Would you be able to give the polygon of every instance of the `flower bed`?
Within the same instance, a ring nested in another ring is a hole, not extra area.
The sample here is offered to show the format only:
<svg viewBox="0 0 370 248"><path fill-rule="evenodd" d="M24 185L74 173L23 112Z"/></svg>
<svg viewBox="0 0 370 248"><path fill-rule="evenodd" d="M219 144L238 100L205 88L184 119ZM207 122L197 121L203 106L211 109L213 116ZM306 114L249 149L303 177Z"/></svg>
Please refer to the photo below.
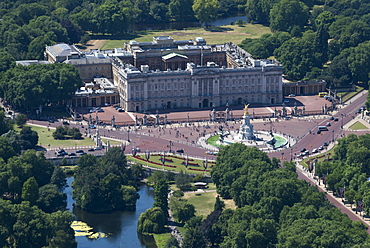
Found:
<svg viewBox="0 0 370 248"><path fill-rule="evenodd" d="M194 166L199 167L200 165L196 163L194 163L188 162L188 166ZM187 163L185 162L180 163L183 165L184 165Z"/></svg>
<svg viewBox="0 0 370 248"><path fill-rule="evenodd" d="M147 161L147 160L140 157L140 155L136 156L133 157L137 159L148 163L151 164L162 166L173 168L177 168L177 167L172 165L168 165L164 164L164 165L161 163L151 161Z"/></svg>

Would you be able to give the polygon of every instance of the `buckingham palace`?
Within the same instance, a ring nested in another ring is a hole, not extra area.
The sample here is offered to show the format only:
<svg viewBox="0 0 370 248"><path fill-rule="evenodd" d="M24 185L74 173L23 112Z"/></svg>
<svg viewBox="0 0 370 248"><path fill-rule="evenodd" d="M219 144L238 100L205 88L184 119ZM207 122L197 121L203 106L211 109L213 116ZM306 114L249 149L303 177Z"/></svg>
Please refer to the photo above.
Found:
<svg viewBox="0 0 370 248"><path fill-rule="evenodd" d="M169 36L153 37L153 42L140 42L132 41L125 45L125 50L132 54L131 65L118 57L113 59L112 67L113 71L113 80L119 92L121 107L127 111L138 112L159 109L190 108L207 108L230 105L239 105L246 103L276 104L282 102L282 68L277 60L261 60L253 59L251 55L233 43L228 43L217 45L207 45L204 39L199 37L194 40L175 41Z"/></svg>

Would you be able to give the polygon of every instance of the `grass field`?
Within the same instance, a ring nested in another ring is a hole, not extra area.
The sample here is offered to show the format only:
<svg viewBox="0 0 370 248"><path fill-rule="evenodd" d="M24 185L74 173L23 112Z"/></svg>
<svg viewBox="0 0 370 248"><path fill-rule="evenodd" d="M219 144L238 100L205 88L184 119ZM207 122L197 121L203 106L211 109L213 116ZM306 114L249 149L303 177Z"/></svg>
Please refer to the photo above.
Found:
<svg viewBox="0 0 370 248"><path fill-rule="evenodd" d="M203 216L203 218L205 218L213 211L216 198L218 194L216 192L196 193L190 193L190 192L185 194L182 198L187 199L188 203L194 205L196 211L196 215ZM233 201L233 200L220 199L225 202L225 207L227 208L236 209L236 207Z"/></svg>
<svg viewBox="0 0 370 248"><path fill-rule="evenodd" d="M361 122L357 122L355 123L348 128L354 130L364 129L368 129L368 127L367 127L363 124Z"/></svg>
<svg viewBox="0 0 370 248"><path fill-rule="evenodd" d="M171 234L169 233L163 233L161 234L153 234L153 236L155 240L156 244L158 248L164 248L167 241L171 236Z"/></svg>
<svg viewBox="0 0 370 248"><path fill-rule="evenodd" d="M337 93L338 96L342 95L342 102L345 102L363 90L364 90L364 88L359 86L356 86L356 91L350 92L341 92Z"/></svg>
<svg viewBox="0 0 370 248"><path fill-rule="evenodd" d="M199 28L180 30L151 31L142 31L124 35L118 39L110 39L108 35L106 41L100 49L104 50L111 49L119 47L123 47L123 45L131 40L135 40L138 42L147 42L152 41L154 36L170 36L176 40L182 40L195 39L195 37L200 37L204 38L207 42L207 44L221 44L227 42L232 42L236 44L240 44L243 39L248 38L259 38L263 34L267 33L271 33L269 27L258 24L246 24L242 26L234 25L228 25L220 27L216 27L212 30L206 30L203 28Z"/></svg>
<svg viewBox="0 0 370 248"><path fill-rule="evenodd" d="M79 140L55 140L52 135L52 133L56 130L52 129L48 130L47 128L35 126L30 126L32 130L36 131L38 133L39 137L39 143L37 143L41 146L44 146L45 148L52 147L64 147L85 146L94 146L95 144L92 139L88 138L83 139Z"/></svg>
<svg viewBox="0 0 370 248"><path fill-rule="evenodd" d="M172 160L172 162L166 161L165 164L170 166L162 166L161 161L161 156L153 156L153 154L152 154L147 164L145 157L144 155L139 155L141 159L139 159L136 157L131 156L127 156L127 159L136 163L143 165L159 169L164 169L170 171L176 171L178 172L183 171L188 173L197 174L204 174L203 161L204 160L198 160L194 159L194 161L190 161L190 157L189 159L189 163L193 163L198 165L199 166L193 165L189 165L187 169L182 163L186 160L178 158L166 156L166 159L168 159ZM211 161L209 161L208 167L207 171L211 170ZM160 163L160 165L156 164L153 164L156 163ZM207 175L210 172L206 172ZM171 166L173 167L168 167Z"/></svg>

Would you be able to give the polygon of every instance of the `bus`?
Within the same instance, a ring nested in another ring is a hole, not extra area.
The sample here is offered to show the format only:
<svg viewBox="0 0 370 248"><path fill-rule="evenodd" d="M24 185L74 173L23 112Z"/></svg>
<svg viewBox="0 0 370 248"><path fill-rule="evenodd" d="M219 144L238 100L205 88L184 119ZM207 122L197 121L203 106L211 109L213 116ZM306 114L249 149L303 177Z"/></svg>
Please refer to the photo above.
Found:
<svg viewBox="0 0 370 248"><path fill-rule="evenodd" d="M319 92L318 95L319 97L323 97L328 95L328 93L326 92Z"/></svg>
<svg viewBox="0 0 370 248"><path fill-rule="evenodd" d="M323 131L328 131L328 128L325 126L318 126L318 130Z"/></svg>

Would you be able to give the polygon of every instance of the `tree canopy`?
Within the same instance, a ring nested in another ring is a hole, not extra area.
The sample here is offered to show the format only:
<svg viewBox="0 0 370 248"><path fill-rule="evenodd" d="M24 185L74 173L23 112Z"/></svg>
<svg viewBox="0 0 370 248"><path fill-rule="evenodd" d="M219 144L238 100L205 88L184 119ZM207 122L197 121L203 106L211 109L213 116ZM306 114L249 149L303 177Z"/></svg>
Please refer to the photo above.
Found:
<svg viewBox="0 0 370 248"><path fill-rule="evenodd" d="M120 148L114 147L116 148L110 148L106 155L98 159L92 155L83 155L78 161L78 168L75 174L75 178L73 190L73 197L76 201L77 206L87 211L95 213L102 212L108 212L116 210L134 209L136 205L136 201L139 197L136 191L135 184L135 179L127 165L126 157Z"/></svg>
<svg viewBox="0 0 370 248"><path fill-rule="evenodd" d="M15 108L23 110L28 110L49 104L57 104L72 97L76 90L81 84L81 82L78 71L74 66L61 63L56 64L37 65L23 66L18 66L6 71L0 81L0 95Z"/></svg>

